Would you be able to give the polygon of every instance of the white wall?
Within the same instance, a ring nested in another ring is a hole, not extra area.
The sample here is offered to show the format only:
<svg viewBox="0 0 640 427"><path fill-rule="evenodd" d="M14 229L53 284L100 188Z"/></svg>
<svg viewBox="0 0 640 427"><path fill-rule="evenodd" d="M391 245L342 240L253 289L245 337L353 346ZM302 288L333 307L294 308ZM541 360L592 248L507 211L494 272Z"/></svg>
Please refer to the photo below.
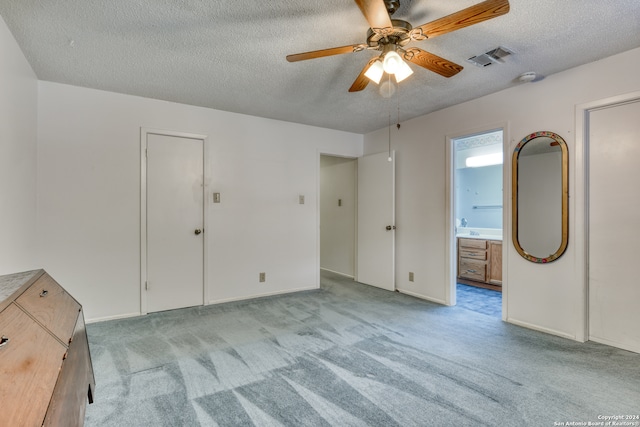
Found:
<svg viewBox="0 0 640 427"><path fill-rule="evenodd" d="M35 246L36 242L36 220L37 200L36 196L37 140L37 81L36 77L2 18L0 16L0 275L38 268Z"/></svg>
<svg viewBox="0 0 640 427"><path fill-rule="evenodd" d="M362 154L363 137L359 135L148 99L46 82L39 82L39 132L38 221L41 256L45 269L58 280L84 305L86 318L92 320L138 314L140 308L140 128L164 129L209 135L209 164L207 190L209 207L208 228L205 234L208 242L208 290L211 303L317 287L319 271L318 187L319 152L356 157ZM212 204L212 192L221 192L222 204ZM267 283L258 283L259 272L267 272ZM306 204L298 205L298 195L305 195Z"/></svg>
<svg viewBox="0 0 640 427"><path fill-rule="evenodd" d="M445 302L447 294L445 250L448 234L447 228L446 183L447 136L464 134L508 123L509 154L520 139L532 132L546 130L558 133L568 143L570 162L569 195L574 193L576 181L583 178L575 175L575 105L639 90L640 84L637 71L640 67L640 48L547 77L540 82L524 84L405 122L396 137L394 147L397 154L397 222L402 225L397 232L396 282L399 290ZM585 209L570 198L569 246L565 254L555 262L545 265L537 265L523 259L515 251L511 242L510 217L507 217L508 228L504 230L506 274L504 278L508 306L507 321L578 340L583 338L585 328L584 283L575 277L584 254L576 251L576 236L584 232L576 227L576 211ZM388 137L386 128L365 136L365 154L385 151ZM510 195L511 164L505 161L505 194ZM507 198L504 211L507 216L511 214L511 200ZM415 283L407 282L408 271L415 271Z"/></svg>
<svg viewBox="0 0 640 427"><path fill-rule="evenodd" d="M320 236L321 248L321 268L329 270L353 277L355 276L356 207L357 201L356 192L357 160L322 155L320 169L320 216L321 232ZM341 199L341 206L337 201Z"/></svg>

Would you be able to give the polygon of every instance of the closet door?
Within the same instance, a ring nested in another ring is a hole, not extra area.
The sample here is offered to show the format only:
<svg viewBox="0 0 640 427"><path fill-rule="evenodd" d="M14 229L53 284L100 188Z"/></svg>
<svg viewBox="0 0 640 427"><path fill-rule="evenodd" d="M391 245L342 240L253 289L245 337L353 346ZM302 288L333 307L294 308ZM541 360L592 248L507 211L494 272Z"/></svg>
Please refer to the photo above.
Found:
<svg viewBox="0 0 640 427"><path fill-rule="evenodd" d="M588 147L589 189L588 228L589 271L589 339L606 344L634 351L640 352L640 311L638 305L640 298L637 269L638 259L637 246L640 241L640 189L640 170L638 163L640 156L640 100L589 111Z"/></svg>
<svg viewBox="0 0 640 427"><path fill-rule="evenodd" d="M391 161L389 161L389 153L384 152L358 158L358 207L357 246L357 281L366 284L392 291L395 289L395 153L391 153Z"/></svg>
<svg viewBox="0 0 640 427"><path fill-rule="evenodd" d="M204 143L202 139L169 135L147 134L147 175L146 190L147 216L146 220L147 236L147 283L145 287L148 312L153 312L200 305L204 304L204 223L203 208L204 204L203 185Z"/></svg>

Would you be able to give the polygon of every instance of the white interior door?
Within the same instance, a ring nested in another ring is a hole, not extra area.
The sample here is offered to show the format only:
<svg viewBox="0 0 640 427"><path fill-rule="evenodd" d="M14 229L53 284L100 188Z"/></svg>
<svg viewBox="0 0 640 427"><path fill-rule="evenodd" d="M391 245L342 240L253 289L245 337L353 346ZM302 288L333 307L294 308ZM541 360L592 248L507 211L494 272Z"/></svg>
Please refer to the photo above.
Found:
<svg viewBox="0 0 640 427"><path fill-rule="evenodd" d="M589 162L588 261L589 293L589 339L640 353L640 311L638 307L640 300L637 269L637 244L640 240L640 228L638 224L640 205L640 170L637 163L640 158L640 100L633 102L590 111L588 140Z"/></svg>
<svg viewBox="0 0 640 427"><path fill-rule="evenodd" d="M389 290L395 290L395 156L393 151L390 162L388 153L382 153L360 157L358 161L358 215L357 238L357 281L363 283Z"/></svg>
<svg viewBox="0 0 640 427"><path fill-rule="evenodd" d="M185 137L148 133L147 140L146 190L147 198L146 262L147 270L146 299L148 312L152 312L204 304L204 273L203 202L204 140Z"/></svg>

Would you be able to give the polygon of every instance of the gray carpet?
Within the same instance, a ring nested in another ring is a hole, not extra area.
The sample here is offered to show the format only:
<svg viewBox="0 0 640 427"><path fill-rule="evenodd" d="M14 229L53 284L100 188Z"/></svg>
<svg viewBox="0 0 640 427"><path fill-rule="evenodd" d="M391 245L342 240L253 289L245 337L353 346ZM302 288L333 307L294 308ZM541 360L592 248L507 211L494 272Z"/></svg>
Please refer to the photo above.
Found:
<svg viewBox="0 0 640 427"><path fill-rule="evenodd" d="M594 343L582 344L510 325L494 317L460 308L442 306L363 285L323 272L321 290L247 301L172 311L87 325L96 379L95 403L87 407L86 426L521 426L553 426L555 422L596 422L599 415L634 414L640 413L640 355Z"/></svg>

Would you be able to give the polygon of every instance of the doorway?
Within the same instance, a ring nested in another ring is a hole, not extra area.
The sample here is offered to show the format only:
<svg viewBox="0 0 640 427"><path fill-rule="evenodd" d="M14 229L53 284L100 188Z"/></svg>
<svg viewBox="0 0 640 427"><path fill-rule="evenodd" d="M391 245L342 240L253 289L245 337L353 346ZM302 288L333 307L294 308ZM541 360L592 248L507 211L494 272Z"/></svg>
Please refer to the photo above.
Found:
<svg viewBox="0 0 640 427"><path fill-rule="evenodd" d="M143 129L141 135L142 172L141 189L141 313L147 313L200 305L205 302L205 251L204 178L205 136L163 131L159 132Z"/></svg>
<svg viewBox="0 0 640 427"><path fill-rule="evenodd" d="M504 132L501 128L462 135L450 138L452 161L450 181L451 218L451 276L450 303L466 309L495 317L502 317L502 252L504 183L503 170Z"/></svg>
<svg viewBox="0 0 640 427"><path fill-rule="evenodd" d="M354 279L356 272L356 226L357 204L357 159L325 155L320 155L320 269Z"/></svg>
<svg viewBox="0 0 640 427"><path fill-rule="evenodd" d="M321 270L348 276L361 283L393 291L395 287L395 152L366 155L355 159L320 155L320 264Z"/></svg>

